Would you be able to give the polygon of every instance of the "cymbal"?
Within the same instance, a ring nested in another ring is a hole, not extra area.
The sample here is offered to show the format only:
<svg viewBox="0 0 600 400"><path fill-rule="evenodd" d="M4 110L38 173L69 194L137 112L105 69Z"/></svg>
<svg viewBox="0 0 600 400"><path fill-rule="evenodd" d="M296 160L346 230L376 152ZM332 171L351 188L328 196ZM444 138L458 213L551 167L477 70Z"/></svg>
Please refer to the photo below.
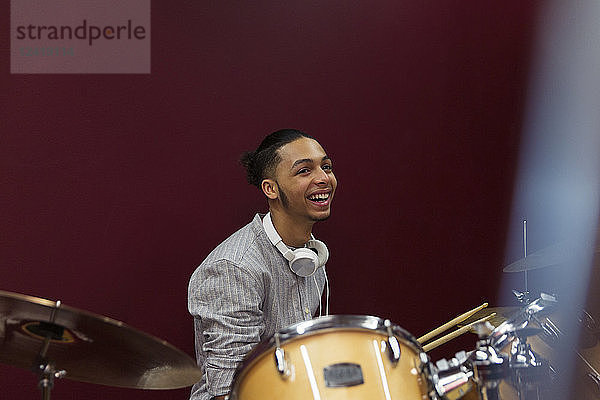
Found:
<svg viewBox="0 0 600 400"><path fill-rule="evenodd" d="M504 267L502 272L519 272L555 266L563 266L576 261L576 256L582 252L590 252L596 254L600 252L600 247L591 245L589 243L583 244L577 244L571 241L564 241L542 249L532 253Z"/></svg>
<svg viewBox="0 0 600 400"><path fill-rule="evenodd" d="M44 358L58 370L66 370L66 378L84 382L120 387L146 389L173 389L189 386L200 380L202 373L192 358L165 341L130 327L120 321L67 306L50 300L0 290L0 362L35 371L40 362L40 353L47 335L51 338ZM53 311L56 319L51 324Z"/></svg>
<svg viewBox="0 0 600 400"><path fill-rule="evenodd" d="M457 326L462 327L474 322L482 318L484 318L494 313L497 314L487 321L495 327L498 326L509 318L514 313L521 309L521 307L515 306L511 306L509 307L491 307L485 308L479 311L457 325Z"/></svg>

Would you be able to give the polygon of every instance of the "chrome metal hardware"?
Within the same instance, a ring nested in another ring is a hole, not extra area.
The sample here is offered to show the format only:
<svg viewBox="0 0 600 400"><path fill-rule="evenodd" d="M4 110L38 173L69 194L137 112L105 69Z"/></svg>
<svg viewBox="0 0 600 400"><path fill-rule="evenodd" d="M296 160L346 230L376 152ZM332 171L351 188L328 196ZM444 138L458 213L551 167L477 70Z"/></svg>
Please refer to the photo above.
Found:
<svg viewBox="0 0 600 400"><path fill-rule="evenodd" d="M281 377L285 380L289 375L289 371L285 357L285 351L280 346L280 340L279 335L277 332L274 336L276 347L274 354L274 357L277 370Z"/></svg>
<svg viewBox="0 0 600 400"><path fill-rule="evenodd" d="M548 362L537 355L526 341L528 336L534 336L536 328L527 328L515 331L517 337L511 346L510 368L512 381L514 386L517 390L520 398L538 398L544 387L551 383L551 373Z"/></svg>
<svg viewBox="0 0 600 400"><path fill-rule="evenodd" d="M52 330L46 330L44 340L40 351L36 359L36 363L34 368L39 374L39 378L38 385L42 392L42 400L50 400L50 393L54 386L54 379L59 379L64 377L68 373L64 370L56 370L54 364L52 363L46 358L52 336ZM59 326L54 324L56 320L57 314L62 304L60 300L57 300L52 310L48 326L53 327Z"/></svg>
<svg viewBox="0 0 600 400"><path fill-rule="evenodd" d="M591 384L593 385L594 389L595 398L600 398L600 376L594 373L588 373L587 376L589 379Z"/></svg>
<svg viewBox="0 0 600 400"><path fill-rule="evenodd" d="M443 359L436 361L436 367L435 374L432 374L432 380L438 397L448 400L455 400L462 397L473 388L473 371L464 364L467 359L465 351L456 353L456 356L450 360Z"/></svg>
<svg viewBox="0 0 600 400"><path fill-rule="evenodd" d="M579 316L578 320L581 325L588 330L592 331L596 331L598 329L598 325L594 318L585 310L582 310Z"/></svg>
<svg viewBox="0 0 600 400"><path fill-rule="evenodd" d="M516 290L512 290L512 292L513 294L520 303L528 304L530 302L531 296L530 298L530 293L529 291L525 291L521 292Z"/></svg>
<svg viewBox="0 0 600 400"><path fill-rule="evenodd" d="M392 325L390 320L386 319L384 322L384 326L385 326L387 330L388 338L387 343L390 350L389 356L394 366L399 362L401 355L401 351L399 342L393 332Z"/></svg>
<svg viewBox="0 0 600 400"><path fill-rule="evenodd" d="M560 330L553 321L546 317L540 325L543 331L541 338L549 344L552 345L556 345L560 342L561 332Z"/></svg>
<svg viewBox="0 0 600 400"><path fill-rule="evenodd" d="M554 296L542 293L539 298L529 304L498 326L493 331L489 336L489 341L491 345L497 349L501 349L511 342L515 338L517 330L534 326L540 323L541 318L553 311L557 302Z"/></svg>
<svg viewBox="0 0 600 400"><path fill-rule="evenodd" d="M499 384L508 374L508 365L509 363L508 356L498 352L495 348L488 343L488 340L483 339L478 342L476 350L469 357L471 364L473 368L473 372L478 382L478 388L483 399L494 400L499 400Z"/></svg>

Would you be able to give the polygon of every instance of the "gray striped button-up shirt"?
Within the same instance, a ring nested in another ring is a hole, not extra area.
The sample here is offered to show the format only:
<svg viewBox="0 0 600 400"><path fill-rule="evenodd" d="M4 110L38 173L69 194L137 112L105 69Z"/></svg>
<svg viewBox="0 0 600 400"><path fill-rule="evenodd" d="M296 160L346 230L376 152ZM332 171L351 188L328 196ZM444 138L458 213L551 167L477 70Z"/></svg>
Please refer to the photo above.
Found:
<svg viewBox="0 0 600 400"><path fill-rule="evenodd" d="M196 355L198 363L204 372L202 379L192 387L191 396L192 400L206 400L229 392L235 370L249 351L260 341L267 339L280 329L301 321L310 319L318 312L320 299L325 282L323 269L319 269L315 275L307 278L297 276L289 269L287 261L268 239L262 224L261 216L257 214L251 222L228 238L213 250L195 271L190 280L188 290L188 308L194 319Z"/></svg>

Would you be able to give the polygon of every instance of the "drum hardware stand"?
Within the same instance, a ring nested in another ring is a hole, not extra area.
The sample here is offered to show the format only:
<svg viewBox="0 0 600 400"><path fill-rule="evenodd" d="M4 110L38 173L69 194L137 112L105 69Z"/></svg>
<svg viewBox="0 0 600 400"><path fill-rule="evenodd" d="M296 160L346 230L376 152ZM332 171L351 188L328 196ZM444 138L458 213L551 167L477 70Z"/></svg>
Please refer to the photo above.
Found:
<svg viewBox="0 0 600 400"><path fill-rule="evenodd" d="M498 352L489 342L489 339L485 338L483 332L480 332L480 339L477 343L476 350L471 353L469 360L473 368L473 373L476 378L482 400L500 400L499 391L499 384L507 375L507 369L509 362L508 356Z"/></svg>
<svg viewBox="0 0 600 400"><path fill-rule="evenodd" d="M530 293L528 289L528 269L526 264L526 267L523 272L524 272L524 285L525 287L523 292L518 291L513 289L512 292L520 303L529 304L531 301L531 297ZM524 260L527 260L527 221L523 219L523 238Z"/></svg>
<svg viewBox="0 0 600 400"><path fill-rule="evenodd" d="M523 236L524 256L526 260L527 254L527 220L523 220ZM525 289L524 294L526 295L527 299L526 304L530 303L529 302L528 280L528 269L526 268L525 267L524 276Z"/></svg>
<svg viewBox="0 0 600 400"><path fill-rule="evenodd" d="M528 269L526 264L526 267L523 272L524 272L524 287L525 285L524 291L521 292L516 290L512 290L512 292L520 303L529 304L531 301L531 295L528 289ZM524 260L527 260L527 221L523 219L523 238Z"/></svg>
<svg viewBox="0 0 600 400"><path fill-rule="evenodd" d="M510 363L510 368L513 384L517 390L519 395L519 400L532 399L538 399L542 398L540 390L541 385L550 383L550 370L548 362L542 359L531 349L531 345L527 343L527 337L538 335L544 330L537 328L522 328L514 331L516 338L512 345Z"/></svg>
<svg viewBox="0 0 600 400"><path fill-rule="evenodd" d="M38 385L41 389L42 393L42 400L50 400L50 392L54 385L54 378L62 378L66 375L66 371L62 370L56 371L54 365L50 363L46 360L42 360L39 364L39 373L40 377Z"/></svg>
<svg viewBox="0 0 600 400"><path fill-rule="evenodd" d="M56 315L61 305L61 301L57 300L51 314L50 321L47 323L40 322L40 331L43 332L45 337L39 355L38 353L37 361L33 367L34 371L38 372L40 377L38 385L42 392L42 400L50 400L50 393L54 385L54 378L61 379L68 373L64 370L56 370L54 365L46 358L47 352L49 348L50 342L53 338L61 337L65 328L54 323L56 319Z"/></svg>
<svg viewBox="0 0 600 400"><path fill-rule="evenodd" d="M289 371L285 357L285 352L280 346L280 337L279 333L274 333L274 337L276 348L274 353L275 363L278 371L282 379L286 379L289 375Z"/></svg>
<svg viewBox="0 0 600 400"><path fill-rule="evenodd" d="M397 339L393 333L391 321L387 319L384 322L384 326L387 328L388 338L387 342L390 349L389 357L394 367L398 364L401 356L401 352L399 343Z"/></svg>

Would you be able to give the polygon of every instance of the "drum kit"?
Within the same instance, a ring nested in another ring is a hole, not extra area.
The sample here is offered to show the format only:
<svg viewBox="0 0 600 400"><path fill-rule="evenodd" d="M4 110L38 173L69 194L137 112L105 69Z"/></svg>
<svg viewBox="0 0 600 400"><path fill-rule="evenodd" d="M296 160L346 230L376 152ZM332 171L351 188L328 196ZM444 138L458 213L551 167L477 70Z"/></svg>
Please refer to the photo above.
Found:
<svg viewBox="0 0 600 400"><path fill-rule="evenodd" d="M372 316L350 315L332 315L301 322L281 330L255 347L236 370L229 400L309 399L456 400L540 400L566 398L600 399L600 346L598 342L600 330L590 313L581 311L577 330L585 333L569 350L576 360L576 373L567 372L559 355L566 332L558 299L552 295L542 293L533 300L528 294L513 291L520 302L518 306L488 308L485 303L418 338L389 320ZM43 400L49 400L55 379L64 377L90 383L129 388L152 389L173 389L189 386L200 380L202 373L192 358L163 340L134 329L119 321L64 305L60 302L8 292L0 291L0 362L32 370L38 375ZM475 333L478 337L473 350L457 352L454 357L431 362L429 351L466 332ZM541 268L539 263L554 264L554 260L542 252L532 259L523 259L505 267L506 273ZM576 388L564 385L574 375ZM438 337L453 326L460 327L448 335Z"/></svg>
<svg viewBox="0 0 600 400"><path fill-rule="evenodd" d="M451 361L443 359L432 364L421 338L417 339L405 330L387 320L371 316L333 315L302 322L280 331L269 340L258 345L248 356L236 373L230 399L241 400L276 399L390 399L495 399L543 399L544 397L531 397L530 391L548 386L552 378L548 364L534 353L526 338L539 333L537 329L528 326L552 308L555 299L544 296L527 305L523 310L493 329L486 325L488 316L462 327L476 330L480 338L474 351L457 353ZM517 393L504 396L504 384L511 384Z"/></svg>
<svg viewBox="0 0 600 400"><path fill-rule="evenodd" d="M486 303L457 317L418 339L404 329L388 320L370 316L344 315L326 316L299 323L282 330L253 349L236 372L229 400L300 399L343 399L498 400L600 399L600 329L590 314L582 309L578 314L561 306L557 296L540 292L538 297L532 298L529 292L512 291L520 304L516 306L488 308ZM535 253L505 267L503 272L523 272L563 264L564 249L560 245ZM457 352L454 357L431 362L429 351L466 332L477 334L474 350ZM575 328L565 327L566 313L573 317ZM425 344L453 326L460 326L453 332Z"/></svg>

